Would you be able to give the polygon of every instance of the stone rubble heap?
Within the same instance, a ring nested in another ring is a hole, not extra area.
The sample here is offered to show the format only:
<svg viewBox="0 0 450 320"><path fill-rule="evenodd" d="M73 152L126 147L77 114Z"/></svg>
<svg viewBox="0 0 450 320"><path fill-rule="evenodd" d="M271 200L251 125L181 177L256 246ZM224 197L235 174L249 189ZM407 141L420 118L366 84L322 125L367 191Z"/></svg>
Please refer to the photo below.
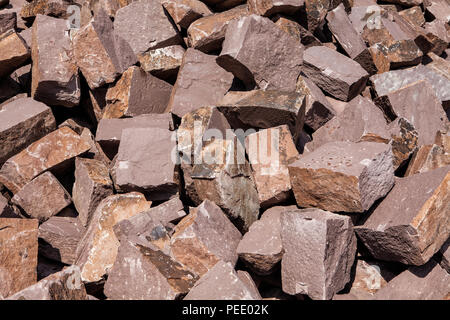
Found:
<svg viewBox="0 0 450 320"><path fill-rule="evenodd" d="M0 0L0 299L244 299L355 300L406 299L450 299L450 1L442 0L197 0ZM270 155L269 163L261 159Z"/></svg>

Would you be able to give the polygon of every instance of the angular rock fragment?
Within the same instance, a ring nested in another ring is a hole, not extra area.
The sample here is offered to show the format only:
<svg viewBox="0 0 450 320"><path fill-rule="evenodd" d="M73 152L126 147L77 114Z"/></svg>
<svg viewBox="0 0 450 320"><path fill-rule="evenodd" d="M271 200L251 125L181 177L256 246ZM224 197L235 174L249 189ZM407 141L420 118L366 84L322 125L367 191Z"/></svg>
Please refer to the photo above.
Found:
<svg viewBox="0 0 450 320"><path fill-rule="evenodd" d="M335 141L349 141L354 142L367 141L385 143L391 143L394 157L394 168L397 169L417 148L418 133L409 121L403 118L399 118L387 125L382 111L373 104L369 99L358 96L348 103L346 108L338 115L312 134L314 140L306 145L307 151L312 151L327 143Z"/></svg>
<svg viewBox="0 0 450 320"><path fill-rule="evenodd" d="M288 199L290 195L291 187L287 166L298 159L299 155L287 125L276 127L259 131L259 132L251 134L246 137L246 149L252 169L253 177L258 193L261 208L274 204L281 203Z"/></svg>
<svg viewBox="0 0 450 320"><path fill-rule="evenodd" d="M76 256L76 248L84 233L85 229L77 218L55 216L50 218L39 226L39 238L45 242L39 245L39 252L46 257L53 260L59 261L66 264L71 265L75 262Z"/></svg>
<svg viewBox="0 0 450 320"><path fill-rule="evenodd" d="M131 128L123 130L116 161L113 169L114 173L113 177L116 187L123 191L139 191L144 192L153 200L166 200L177 193L179 188L178 174L176 164L174 161L174 153L176 150L175 134L166 129L154 128Z"/></svg>
<svg viewBox="0 0 450 320"><path fill-rule="evenodd" d="M182 63L183 57L186 50L180 45L175 45L157 49L150 50L138 56L141 68L145 71L150 73L162 79L169 80L175 78Z"/></svg>
<svg viewBox="0 0 450 320"><path fill-rule="evenodd" d="M16 193L11 202L21 207L30 217L38 219L41 222L45 221L58 213L72 202L69 194L55 177L49 172L45 172L34 179L22 187L22 189Z"/></svg>
<svg viewBox="0 0 450 320"><path fill-rule="evenodd" d="M233 75L217 65L215 60L215 56L207 55L195 49L189 48L184 55L182 64L166 110L171 112L181 118L186 114L201 107L212 106L216 104L226 93L231 87L233 80Z"/></svg>
<svg viewBox="0 0 450 320"><path fill-rule="evenodd" d="M119 246L119 242L114 233L113 226L122 220L127 219L141 212L149 209L151 202L146 201L145 197L141 194L136 192L131 193L112 195L104 199L98 206L92 217L89 225L83 237L78 244L77 253L77 257L75 264L79 266L81 270L81 277L83 281L88 283L101 281L110 268L112 267L116 259Z"/></svg>
<svg viewBox="0 0 450 320"><path fill-rule="evenodd" d="M341 46L351 59L355 60L357 62L369 73L375 73L374 63L367 47L361 37L353 27L342 3L333 10L328 13L326 17L328 27Z"/></svg>
<svg viewBox="0 0 450 320"><path fill-rule="evenodd" d="M228 262L220 261L208 271L200 280L196 282L194 286L185 297L184 300L259 300L261 297L254 292L254 288L241 280L239 276L234 269L232 264Z"/></svg>
<svg viewBox="0 0 450 320"><path fill-rule="evenodd" d="M416 174L425 172L450 165L450 136L448 132L446 133L438 132L435 139L434 144L420 146L411 159L407 170L404 176L408 176Z"/></svg>
<svg viewBox="0 0 450 320"><path fill-rule="evenodd" d="M188 29L192 22L202 17L209 16L213 14L210 10L207 5L202 2L198 0L183 0L179 1L173 0L166 0L162 1L163 8L165 8L172 18L175 23L181 28Z"/></svg>
<svg viewBox="0 0 450 320"><path fill-rule="evenodd" d="M225 69L231 72L238 78L244 82L247 87L251 89L256 86L264 90L272 90L295 91L297 79L300 74L300 70L303 60L303 47L300 43L277 27L270 19L254 15L250 15L231 22L228 27L220 56L217 59L217 63ZM272 45L276 42L276 46Z"/></svg>
<svg viewBox="0 0 450 320"><path fill-rule="evenodd" d="M320 41L308 30L295 21L281 15L276 15L274 18L276 25L293 37L299 39L306 49L311 46L322 45Z"/></svg>
<svg viewBox="0 0 450 320"><path fill-rule="evenodd" d="M291 295L304 294L315 300L324 300L331 299L335 293L343 289L350 279L350 272L356 253L356 238L353 231L353 226L349 217L334 214L318 209L306 209L302 210L294 209L284 211L281 216L281 237L284 250L282 261L281 270L283 291Z"/></svg>
<svg viewBox="0 0 450 320"><path fill-rule="evenodd" d="M371 142L361 142L357 143L336 141L325 144L314 151L304 155L298 160L288 166L292 186L297 203L300 207L315 207L334 212L362 212L369 209L375 201L385 196L394 184L394 173L392 147L386 144Z"/></svg>
<svg viewBox="0 0 450 320"><path fill-rule="evenodd" d="M326 123L335 116L336 112L323 93L311 80L303 76L299 76L296 87L296 91L306 96L305 124L315 131Z"/></svg>
<svg viewBox="0 0 450 320"><path fill-rule="evenodd" d="M196 275L190 272L183 266L157 247L151 243L132 239L125 239L121 241L117 258L109 273L107 281L105 285L105 295L110 299L133 300L174 300L186 294L192 287L198 279Z"/></svg>
<svg viewBox="0 0 450 320"><path fill-rule="evenodd" d="M447 118L441 104L436 96L432 87L425 79L408 85L398 90L389 92L384 96L378 97L375 102L384 112L388 118L393 119L397 117L403 117L412 123L418 132L418 146L433 143L436 130L445 129L445 125Z"/></svg>
<svg viewBox="0 0 450 320"><path fill-rule="evenodd" d="M91 131L87 128L84 128L80 135L82 140L86 141L90 146L90 148L86 154L87 159L88 158L97 160L101 162L107 166L110 167L111 160L108 157L104 152L100 145L95 140L95 138Z"/></svg>
<svg viewBox="0 0 450 320"><path fill-rule="evenodd" d="M409 268L393 279L383 288L376 293L374 298L377 300L440 300L445 299L450 291L450 274L446 272L443 268L432 259L426 264L420 267L414 266Z"/></svg>
<svg viewBox="0 0 450 320"><path fill-rule="evenodd" d="M307 26L309 31L313 33L321 33L325 22L325 18L328 11L334 9L340 1L315 0L304 0L305 5L306 17Z"/></svg>
<svg viewBox="0 0 450 320"><path fill-rule="evenodd" d="M317 86L339 100L348 101L360 93L364 88L369 74L356 62L335 51L324 46L314 46L305 50L304 55L304 62L302 70L308 78L312 80Z"/></svg>
<svg viewBox="0 0 450 320"><path fill-rule="evenodd" d="M186 213L183 209L183 204L179 198L174 198L148 210L140 213L130 218L117 223L114 227L114 232L118 238L125 237L129 238L133 236L140 236L149 234L151 236L160 232L162 227L178 221L186 215Z"/></svg>
<svg viewBox="0 0 450 320"><path fill-rule="evenodd" d="M27 21L32 21L34 17L36 17L39 15L43 15L63 18L67 18L70 16L68 12L68 7L71 5L71 1L65 0L33 0L29 2L26 2L21 11L20 16Z"/></svg>
<svg viewBox="0 0 450 320"><path fill-rule="evenodd" d="M30 49L27 45L22 37L12 29L0 34L0 78L9 75L13 71L25 63L30 57Z"/></svg>
<svg viewBox="0 0 450 320"><path fill-rule="evenodd" d="M73 186L72 196L75 207L78 213L78 218L83 226L87 226L95 210L100 202L105 198L113 194L113 185L110 177L108 168L100 161L92 159L76 158L75 163L75 182Z"/></svg>
<svg viewBox="0 0 450 320"><path fill-rule="evenodd" d="M16 29L17 23L17 14L14 12L0 12L0 35L5 32L11 29Z"/></svg>
<svg viewBox="0 0 450 320"><path fill-rule="evenodd" d="M363 225L356 228L357 234L372 255L377 259L389 261L396 261L411 265L423 265L440 249L449 236L450 231L449 224L449 207L448 192L450 175L448 166L420 174L416 174L396 181L394 188L373 212Z"/></svg>
<svg viewBox="0 0 450 320"><path fill-rule="evenodd" d="M90 148L89 144L82 140L83 139L68 127L63 127L52 132L35 142L19 153L7 160L0 170L0 183L4 184L11 192L16 193L26 184L43 172L62 165L67 161L89 150Z"/></svg>
<svg viewBox="0 0 450 320"><path fill-rule="evenodd" d="M79 104L81 95L80 82L78 71L72 55L71 40L69 34L69 30L66 20L46 16L39 14L34 21L32 31L32 59L33 63L32 68L31 96L35 99L52 106L57 105L68 107L72 107Z"/></svg>
<svg viewBox="0 0 450 320"><path fill-rule="evenodd" d="M397 275L394 271L389 269L385 263L376 261L369 261L358 259L356 265L355 274L350 293L357 291L361 291L373 294L384 287Z"/></svg>
<svg viewBox="0 0 450 320"><path fill-rule="evenodd" d="M259 220L252 224L248 232L244 235L237 248L237 253L240 259L244 261L256 274L265 275L272 273L279 262L280 262L284 252L281 240L281 216L285 210L297 208L294 206L286 207L276 206L265 211Z"/></svg>
<svg viewBox="0 0 450 320"><path fill-rule="evenodd" d="M80 269L76 266L70 266L61 271L51 275L9 297L8 300L88 300L88 295L86 294L86 290L80 276Z"/></svg>
<svg viewBox="0 0 450 320"><path fill-rule="evenodd" d="M122 76L115 85L109 88L106 95L106 100L107 104L104 110L103 118L112 118L131 117L144 114L159 113L163 113L167 107L168 102L172 91L172 86L166 82L155 77L141 70L139 67L133 66L124 72Z"/></svg>
<svg viewBox="0 0 450 320"><path fill-rule="evenodd" d="M20 98L5 105L1 108L0 135L0 143L2 147L0 151L0 164L3 164L6 160L26 147L31 143L41 138L55 129L55 119L51 109L44 104L36 101L30 98Z"/></svg>
<svg viewBox="0 0 450 320"><path fill-rule="evenodd" d="M374 75L370 78L372 84L375 92L378 97L382 97L418 81L425 80L431 85L437 98L442 102L443 106L450 105L450 79L447 78L433 68L429 68L423 65L420 65L416 67L392 71L380 74Z"/></svg>
<svg viewBox="0 0 450 320"><path fill-rule="evenodd" d="M38 245L38 221L33 219L0 218L0 296L7 297L33 284L37 281L37 274L36 269L37 265Z"/></svg>
<svg viewBox="0 0 450 320"><path fill-rule="evenodd" d="M173 129L173 120L171 114L165 113L167 114L156 114L136 116L132 118L114 119L102 119L99 123L97 129L96 140L101 146L111 160L117 153L121 139L122 131L129 128L150 128Z"/></svg>
<svg viewBox="0 0 450 320"><path fill-rule="evenodd" d="M241 234L217 205L209 200L205 200L201 205L194 209L184 218L180 222L176 227L170 241L170 252L172 257L196 275L201 276L209 271L220 261L224 261L234 266L238 258L236 251L238 245L241 238Z"/></svg>
<svg viewBox="0 0 450 320"><path fill-rule="evenodd" d="M409 22L416 25L420 27L424 25L425 23L425 19L424 15L420 6L413 6L413 7L400 11L399 14L401 16Z"/></svg>
<svg viewBox="0 0 450 320"><path fill-rule="evenodd" d="M248 0L249 11L253 14L264 16L270 16L277 13L284 13L292 15L301 8L304 4L304 0L284 0L280 1L270 0L262 0L264 1L256 0Z"/></svg>
<svg viewBox="0 0 450 320"><path fill-rule="evenodd" d="M198 50L205 52L220 50L222 44L225 38L225 34L229 23L233 20L249 14L247 5L243 5L224 12L218 13L198 19L190 25L187 31L188 35L188 40L189 46Z"/></svg>
<svg viewBox="0 0 450 320"><path fill-rule="evenodd" d="M244 92L229 92L217 105L218 110L224 114L232 128L245 130L258 128L265 129L281 125L288 125L289 128L295 140L296 140L303 127L305 120L305 113L307 100L303 94L297 92L293 92L253 90Z"/></svg>
<svg viewBox="0 0 450 320"><path fill-rule="evenodd" d="M181 39L177 31L168 18L160 1L144 0L146 1L135 1L123 7L116 12L114 23L114 30L117 34L128 42L133 51L136 55L147 51L153 49L179 44L181 43Z"/></svg>
<svg viewBox="0 0 450 320"><path fill-rule="evenodd" d="M117 77L131 66L136 63L137 59L131 47L113 28L113 23L107 15L104 10L99 10L93 19L86 25L77 31L73 38L73 53L76 64L80 69L88 84L92 90L107 84L114 82Z"/></svg>
<svg viewBox="0 0 450 320"><path fill-rule="evenodd" d="M448 23L450 22L450 9L447 1L443 0L432 0L430 1L424 1L424 3L426 3L425 7L426 13L428 13L433 19L438 20Z"/></svg>

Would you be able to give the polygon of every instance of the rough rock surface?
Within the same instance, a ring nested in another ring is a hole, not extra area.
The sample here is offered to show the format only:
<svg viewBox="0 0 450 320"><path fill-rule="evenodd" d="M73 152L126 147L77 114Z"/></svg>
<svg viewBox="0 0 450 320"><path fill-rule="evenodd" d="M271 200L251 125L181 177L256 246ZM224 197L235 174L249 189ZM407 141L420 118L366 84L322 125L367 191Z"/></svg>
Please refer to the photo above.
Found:
<svg viewBox="0 0 450 320"><path fill-rule="evenodd" d="M1 109L0 126L0 142L2 146L0 153L0 164L2 164L11 157L33 142L41 138L48 133L55 129L55 119L50 108L45 105L30 98L20 98L4 105Z"/></svg>
<svg viewBox="0 0 450 320"><path fill-rule="evenodd" d="M283 291L291 295L304 294L315 300L331 299L335 293L343 289L350 279L350 272L356 253L356 238L353 231L353 226L349 217L334 214L318 209L306 209L302 210L295 209L284 211L281 216L281 238L284 251L281 268Z"/></svg>
<svg viewBox="0 0 450 320"><path fill-rule="evenodd" d="M170 241L170 251L172 257L196 275L201 276L208 272L214 265L220 261L227 262L234 266L238 258L236 251L238 245L241 238L241 234L229 220L222 210L216 204L206 199L202 204L195 209L188 215L182 219L175 229Z"/></svg>
<svg viewBox="0 0 450 320"><path fill-rule="evenodd" d="M353 143L349 142L336 142L323 145L313 152L305 154L298 160L288 166L292 186L297 203L300 207L315 207L334 212L362 212L369 209L375 201L385 196L390 190L394 184L394 174L392 149L390 145L372 142Z"/></svg>
<svg viewBox="0 0 450 320"><path fill-rule="evenodd" d="M54 216L50 218L39 226L39 238L45 242L39 245L39 253L50 259L62 262L68 265L72 265L75 261L76 257L76 249L79 242L85 231L85 229L78 219L78 218Z"/></svg>
<svg viewBox="0 0 450 320"><path fill-rule="evenodd" d="M243 281L240 278L234 269L232 264L228 262L219 261L202 277L196 282L194 286L183 300L256 300L261 299L259 295L255 294L253 288Z"/></svg>
<svg viewBox="0 0 450 320"><path fill-rule="evenodd" d="M227 30L221 53L217 60L218 64L244 82L248 88L258 87L264 90L273 90L294 91L303 61L303 46L276 26L270 19L254 15L250 15L231 22L227 28ZM274 43L278 44L275 47L270 45Z"/></svg>
<svg viewBox="0 0 450 320"><path fill-rule="evenodd" d="M127 41L136 55L150 50L172 45L180 44L181 39L177 31L166 16L162 5L160 1L144 0L142 1L135 1L118 10L115 16L114 25L114 30L119 36Z"/></svg>
<svg viewBox="0 0 450 320"><path fill-rule="evenodd" d="M212 106L220 101L231 87L233 79L233 75L222 68L215 62L215 56L205 54L195 49L189 48L185 54L166 110L171 112L181 118L186 114L201 107Z"/></svg>
<svg viewBox="0 0 450 320"><path fill-rule="evenodd" d="M132 193L112 195L106 198L99 204L83 237L78 244L77 253L77 257L75 264L79 266L81 270L81 277L84 282L96 282L101 281L108 271L113 265L116 259L119 246L119 242L114 233L113 226L122 220L127 219L143 211L149 209L151 203L147 201L143 195L139 193L133 192Z"/></svg>
<svg viewBox="0 0 450 320"><path fill-rule="evenodd" d="M172 90L172 86L166 82L155 77L141 70L139 67L133 66L124 72L122 76L114 86L108 89L106 96L106 106L103 114L103 118L111 118L132 117L144 114L159 113L163 113L166 109ZM145 91L145 95L141 94Z"/></svg>
<svg viewBox="0 0 450 320"><path fill-rule="evenodd" d="M82 140L81 137L68 127L63 127L50 133L39 140L33 143L19 153L7 160L0 170L0 183L4 184L11 192L16 193L29 182L41 173L77 156L91 149L87 142Z"/></svg>
<svg viewBox="0 0 450 320"><path fill-rule="evenodd" d="M393 189L373 212L363 225L357 227L356 231L359 238L376 259L401 262L410 265L423 265L439 250L448 238L450 233L449 222L449 183L450 175L448 166L397 180Z"/></svg>
<svg viewBox="0 0 450 320"><path fill-rule="evenodd" d="M100 161L94 159L76 158L75 163L75 180L72 192L72 199L78 214L78 218L83 226L87 226L95 210L100 202L105 198L113 194L113 184L109 174L109 171L105 164Z"/></svg>
<svg viewBox="0 0 450 320"><path fill-rule="evenodd" d="M38 220L30 219L0 218L0 293L3 297L7 297L34 284L37 280L37 274L36 269L37 265L38 245L37 239L38 235Z"/></svg>
<svg viewBox="0 0 450 320"><path fill-rule="evenodd" d="M80 82L78 71L73 59L69 29L65 20L42 15L38 14L33 24L32 33L32 72L31 95L34 99L44 102L48 105L57 106L73 107L79 104L81 95Z"/></svg>
<svg viewBox="0 0 450 320"><path fill-rule="evenodd" d="M358 63L339 53L331 49L324 46L314 46L305 50L304 55L304 62L302 70L317 86L337 99L344 101L349 101L361 92L364 88L369 75Z"/></svg>
<svg viewBox="0 0 450 320"><path fill-rule="evenodd" d="M72 203L70 195L55 177L54 175L49 172L44 172L44 173L35 178L24 186L19 192L17 192L11 200L13 204L20 206L30 217L35 218L42 222L59 213L63 209Z"/></svg>
<svg viewBox="0 0 450 320"><path fill-rule="evenodd" d="M24 289L9 297L8 300L88 300L88 296L81 278L79 268L76 266L70 266L59 272L51 275L47 277L35 284Z"/></svg>

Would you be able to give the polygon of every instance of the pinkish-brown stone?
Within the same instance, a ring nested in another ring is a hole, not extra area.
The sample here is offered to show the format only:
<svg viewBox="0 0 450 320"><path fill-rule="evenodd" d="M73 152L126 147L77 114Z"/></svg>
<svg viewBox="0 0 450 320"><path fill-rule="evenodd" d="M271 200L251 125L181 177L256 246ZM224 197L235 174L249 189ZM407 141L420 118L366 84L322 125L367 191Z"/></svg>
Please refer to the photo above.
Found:
<svg viewBox="0 0 450 320"><path fill-rule="evenodd" d="M191 24L196 20L203 17L212 15L213 14L210 10L207 5L202 2L198 0L163 0L162 4L172 18L174 22L178 25L180 29L183 28L188 29Z"/></svg>
<svg viewBox="0 0 450 320"><path fill-rule="evenodd" d="M449 193L450 175L448 166L397 180L393 189L373 212L363 225L356 228L357 234L372 255L377 259L389 261L396 261L411 265L423 265L439 250L448 238L450 233L449 214L450 210Z"/></svg>
<svg viewBox="0 0 450 320"><path fill-rule="evenodd" d="M146 0L148 1L134 1L118 10L115 16L114 23L114 32L127 41L135 54L137 55L146 51L172 45L176 45L181 43L181 38L164 11L161 1Z"/></svg>
<svg viewBox="0 0 450 320"><path fill-rule="evenodd" d="M408 85L389 93L384 96L378 97L375 102L384 112L388 118L393 119L397 117L402 117L406 119L414 126L418 133L418 145L432 144L437 130L445 130L447 118L445 112L432 87L426 80L421 80Z"/></svg>
<svg viewBox="0 0 450 320"><path fill-rule="evenodd" d="M291 190L291 185L287 165L292 163L298 159L299 154L295 146L294 141L287 125L261 130L256 133L251 134L246 137L246 147L252 169L253 177L258 193L261 208L267 206L283 202L289 198Z"/></svg>
<svg viewBox="0 0 450 320"><path fill-rule="evenodd" d="M68 127L63 127L52 132L30 145L25 149L11 158L7 160L0 170L0 183L4 184L11 192L16 193L26 184L43 172L51 169L58 165L62 165L66 161L71 159L89 150L90 148L89 144L82 140L81 137Z"/></svg>
<svg viewBox="0 0 450 320"><path fill-rule="evenodd" d="M426 264L420 267L414 266L409 268L393 279L383 288L374 295L375 300L443 300L448 299L450 290L450 274L446 272L443 268L432 259Z"/></svg>
<svg viewBox="0 0 450 320"><path fill-rule="evenodd" d="M42 101L48 105L55 106L73 107L79 104L81 94L80 81L77 68L73 59L71 39L69 35L70 31L66 20L38 14L33 24L32 33L32 69L31 96L36 100Z"/></svg>
<svg viewBox="0 0 450 320"><path fill-rule="evenodd" d="M134 66L124 72L122 76L115 85L109 88L106 95L106 100L107 104L104 110L103 118L111 118L132 117L144 114L159 113L163 113L166 109L171 94L172 88L170 84L151 75L145 72L138 67Z"/></svg>
<svg viewBox="0 0 450 320"><path fill-rule="evenodd" d="M245 233L237 248L237 252L240 259L244 261L254 272L260 275L267 275L273 272L279 262L280 262L284 252L281 240L281 216L283 212L289 209L295 209L295 206L286 207L276 206L265 211L259 220L253 223L248 232Z"/></svg>
<svg viewBox="0 0 450 320"><path fill-rule="evenodd" d="M283 291L291 295L304 294L315 300L327 300L332 298L334 294L343 289L350 280L350 273L356 253L356 239L353 229L353 225L349 217L338 215L318 209L293 209L284 211L281 215L281 238L284 251L281 268L282 284Z"/></svg>
<svg viewBox="0 0 450 320"><path fill-rule="evenodd" d="M209 271L198 280L183 300L257 300L261 299L260 295L254 292L254 285L249 285L238 276L231 262L218 261Z"/></svg>
<svg viewBox="0 0 450 320"><path fill-rule="evenodd" d="M201 18L191 24L187 31L188 35L188 40L189 46L198 50L205 52L220 50L222 44L225 38L225 33L230 22L236 19L249 14L247 5L243 5L223 12Z"/></svg>
<svg viewBox="0 0 450 320"><path fill-rule="evenodd" d="M99 10L91 21L86 25L77 31L73 38L73 53L76 64L80 69L89 86L92 90L115 81L117 77L131 66L136 63L137 59L131 47L121 36L117 34L113 28L113 23L103 9Z"/></svg>
<svg viewBox="0 0 450 320"><path fill-rule="evenodd" d="M112 170L112 175L116 188L122 191L139 191L145 193L151 200L165 200L169 199L179 191L179 183L177 167L175 161L174 153L177 147L174 133L166 129L154 128L132 128L123 130L116 161Z"/></svg>
<svg viewBox="0 0 450 320"><path fill-rule="evenodd" d="M82 225L87 226L95 210L100 202L105 198L113 194L113 184L109 175L109 171L105 164L98 160L81 158L76 158L75 163L75 182L73 186L72 195L73 201L79 215L78 217Z"/></svg>
<svg viewBox="0 0 450 320"><path fill-rule="evenodd" d="M77 248L77 257L75 264L79 266L81 270L81 277L84 282L97 282L102 280L116 260L118 250L119 246L119 242L113 231L113 226L122 220L127 219L139 213L149 209L151 202L146 201L145 197L141 194L136 192L131 193L112 195L101 201L93 215L86 231Z"/></svg>
<svg viewBox="0 0 450 320"><path fill-rule="evenodd" d="M37 274L38 236L38 221L33 219L0 218L0 296L7 297L33 284L37 281Z"/></svg>
<svg viewBox="0 0 450 320"><path fill-rule="evenodd" d="M205 54L195 49L189 48L184 55L182 64L180 68L176 82L173 88L172 94L166 110L171 112L181 118L186 114L201 107L212 106L219 102L231 87L233 80L233 75L217 65L215 56Z"/></svg>
<svg viewBox="0 0 450 320"><path fill-rule="evenodd" d="M0 35L0 77L6 76L25 63L30 57L31 52L24 39L17 33L12 29L11 29Z"/></svg>
<svg viewBox="0 0 450 320"><path fill-rule="evenodd" d="M154 243L156 241L147 241L134 238L121 240L117 258L109 273L104 291L106 296L110 299L131 300L172 300L179 299L191 289L198 279L198 277L187 269Z"/></svg>
<svg viewBox="0 0 450 320"><path fill-rule="evenodd" d="M300 9L304 4L305 0L281 0L283 1L275 0L248 0L249 11L253 14L264 16L270 16L277 13L283 13L291 15Z"/></svg>
<svg viewBox="0 0 450 320"><path fill-rule="evenodd" d="M2 164L8 159L26 147L33 142L41 138L55 129L55 119L51 109L44 104L36 101L30 98L19 98L5 105L1 108L0 125L0 143L2 147L0 153L0 164Z"/></svg>
<svg viewBox="0 0 450 320"><path fill-rule="evenodd" d="M80 222L78 218L54 216L50 218L39 226L39 238L44 242L39 244L39 252L47 258L70 265L74 264L76 257L76 248L84 233L85 229Z"/></svg>
<svg viewBox="0 0 450 320"><path fill-rule="evenodd" d="M317 86L339 100L345 101L349 101L361 92L364 88L369 75L358 63L343 55L331 49L324 46L314 46L305 50L304 55L304 62L302 70L308 78L312 80Z"/></svg>
<svg viewBox="0 0 450 320"><path fill-rule="evenodd" d="M241 234L217 205L209 200L205 200L200 206L194 209L184 218L180 222L176 227L170 241L170 249L172 257L196 275L201 276L208 272L217 263L222 260L229 263L234 266L238 258L236 251L238 245L241 238Z"/></svg>
<svg viewBox="0 0 450 320"><path fill-rule="evenodd" d="M248 88L253 89L255 86L264 90L272 90L295 91L297 81L303 61L303 45L280 29L277 25L267 18L255 15L250 15L231 22L228 27L220 56L217 59L217 63L225 69L231 72L238 78L243 81Z"/></svg>
<svg viewBox="0 0 450 320"><path fill-rule="evenodd" d="M293 191L298 205L302 207L315 207L334 212L362 212L369 209L375 201L385 196L394 184L394 173L392 147L384 143L366 142L355 143L344 141L326 143L314 151L303 155L295 162L288 166Z"/></svg>
<svg viewBox="0 0 450 320"><path fill-rule="evenodd" d="M140 66L143 70L152 74L162 79L169 80L175 79L182 63L183 57L186 50L180 45L175 45L166 47L150 50L142 54L138 55Z"/></svg>
<svg viewBox="0 0 450 320"><path fill-rule="evenodd" d="M24 186L17 194L16 192L11 202L21 207L30 217L38 219L41 222L45 221L58 213L63 209L72 203L70 195L53 175L49 172L44 172L44 173L35 178Z"/></svg>
<svg viewBox="0 0 450 320"><path fill-rule="evenodd" d="M117 154L123 130L130 128L157 128L169 130L173 130L174 127L172 115L166 112L165 114L154 114L142 115L131 118L111 119L102 119L98 125L95 139L100 145L109 158L112 159Z"/></svg>
<svg viewBox="0 0 450 320"><path fill-rule="evenodd" d="M51 275L9 297L8 300L88 300L88 296L85 288L80 276L80 269L76 266L70 266L57 273Z"/></svg>

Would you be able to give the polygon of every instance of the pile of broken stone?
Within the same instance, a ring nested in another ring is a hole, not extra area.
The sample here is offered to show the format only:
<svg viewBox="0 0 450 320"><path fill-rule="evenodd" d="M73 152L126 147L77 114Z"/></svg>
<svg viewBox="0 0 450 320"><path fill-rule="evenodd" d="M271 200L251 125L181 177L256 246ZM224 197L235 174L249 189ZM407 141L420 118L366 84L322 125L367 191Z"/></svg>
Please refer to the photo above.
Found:
<svg viewBox="0 0 450 320"><path fill-rule="evenodd" d="M7 299L440 299L450 299L450 139L448 114L450 109L450 5L448 0L388 0L378 4L373 0L78 0L0 0L0 297ZM259 162L260 150L269 150L275 162ZM232 161L212 162L202 161L210 154ZM228 156L241 152L241 163Z"/></svg>

